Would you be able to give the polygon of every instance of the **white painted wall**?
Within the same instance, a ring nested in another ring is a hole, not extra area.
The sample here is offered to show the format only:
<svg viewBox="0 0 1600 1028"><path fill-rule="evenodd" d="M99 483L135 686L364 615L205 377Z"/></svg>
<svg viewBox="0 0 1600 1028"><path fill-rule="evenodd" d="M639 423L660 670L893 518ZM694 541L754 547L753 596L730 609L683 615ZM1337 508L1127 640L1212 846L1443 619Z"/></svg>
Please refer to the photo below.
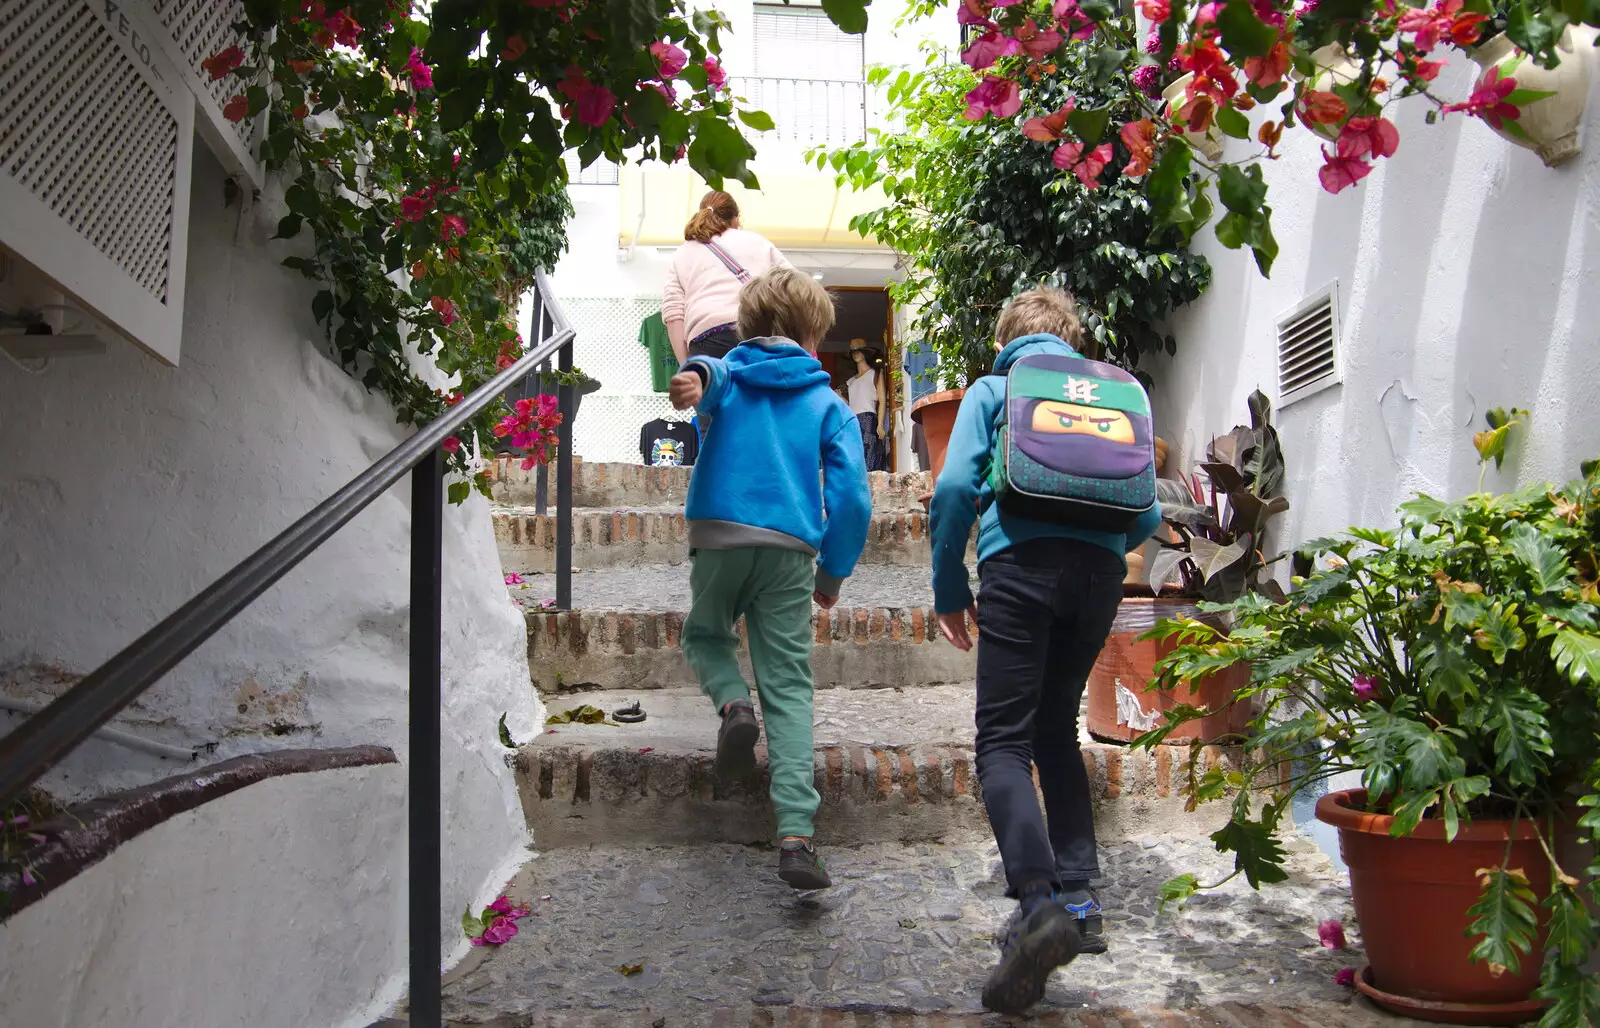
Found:
<svg viewBox="0 0 1600 1028"><path fill-rule="evenodd" d="M1392 525L1394 508L1416 490L1453 498L1475 490L1479 472L1470 438L1489 407L1517 405L1534 414L1502 473L1488 472L1487 488L1573 477L1580 460L1600 454L1600 364L1595 360L1600 301L1593 287L1600 269L1600 150L1593 132L1600 96L1591 94L1588 108L1589 148L1566 166L1547 170L1533 153L1503 141L1480 122L1459 115L1428 127L1422 101L1404 101L1391 111L1403 137L1399 151L1361 184L1336 196L1322 191L1316 179L1321 154L1307 133L1299 132L1281 160L1265 166L1280 254L1270 279L1260 278L1248 253L1223 250L1206 229L1196 243L1213 263L1215 282L1202 299L1174 317L1178 354L1155 369L1158 430L1174 444L1174 466L1193 465L1211 436L1248 421L1245 399L1257 385L1276 399L1275 321L1332 279L1338 282L1344 384L1276 412L1287 464L1286 494L1294 506L1279 522L1278 541L1285 548L1353 525ZM1446 95L1465 96L1477 67L1451 50L1451 65L1439 80Z"/></svg>
<svg viewBox="0 0 1600 1028"><path fill-rule="evenodd" d="M129 345L114 345L106 355L59 360L38 377L0 364L0 668L45 665L80 674L99 664L313 507L404 437L389 407L323 356L309 306L313 286L277 263L289 250L269 240L281 211L270 203L244 216L223 204L221 167L201 148L196 157L181 368L166 368ZM121 1025L313 1023L292 1014L303 996L328 997L315 1023L339 1023L399 972L403 947L405 820L404 777L376 771L348 798L318 775L247 789L229 801L225 824L279 824L273 835L236 842L166 828L140 843L144 861L179 866L202 844L222 864L152 906L131 893L84 913L87 887L71 882L6 930L6 952L54 945L66 924L95 938L69 977L20 975L0 991L0 1023L85 1025L112 1011ZM219 742L216 758L271 748L381 743L405 757L410 499L404 483L376 502L160 682L122 725L168 742ZM525 852L528 835L495 723L504 710L520 739L535 731L541 712L529 683L523 620L508 601L483 499L447 512L444 540L445 951L460 950L459 910L492 895ZM51 784L77 795L171 774L173 766L92 740ZM220 909L206 887L237 892L255 913L224 929L193 929L206 961L191 968L176 956L201 950L152 947L156 916L175 926L199 926ZM266 1005L235 1022L177 1016L226 982L227 990L258 991ZM151 978L151 1006L117 1007L97 976L125 966ZM345 942L324 947L277 990L269 987L325 919L341 920ZM0 682L14 695L47 695L36 673ZM256 846L270 874L228 870ZM349 941L354 935L396 939L381 948ZM56 1020L8 1014L55 1010Z"/></svg>

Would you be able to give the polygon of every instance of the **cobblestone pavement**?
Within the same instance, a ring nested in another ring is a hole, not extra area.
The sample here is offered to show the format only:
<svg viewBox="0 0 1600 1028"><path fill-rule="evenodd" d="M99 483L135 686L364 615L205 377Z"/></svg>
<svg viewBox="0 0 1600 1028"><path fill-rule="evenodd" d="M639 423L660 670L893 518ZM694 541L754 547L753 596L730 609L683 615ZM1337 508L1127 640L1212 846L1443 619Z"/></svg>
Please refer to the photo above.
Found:
<svg viewBox="0 0 1600 1028"><path fill-rule="evenodd" d="M581 610L688 611L690 596L688 564L609 568L574 572L572 582L574 607ZM927 606L933 601L928 567L920 566L861 565L845 583L839 602L847 606L900 607ZM508 587L513 601L525 607L537 607L556 596L554 574L522 574L526 587Z"/></svg>
<svg viewBox="0 0 1600 1028"><path fill-rule="evenodd" d="M536 911L507 945L474 953L476 964L447 985L446 1016L460 1025L850 1025L904 1028L1016 1023L982 1016L978 989L997 956L994 937L1011 911L992 840L974 837L937 845L884 845L824 851L837 884L832 890L797 895L776 880L771 849L716 844L686 848L572 848L543 854L524 868L508 891ZM1076 1028L1207 1025L1253 1028L1404 1024L1372 1014L1332 979L1339 968L1362 964L1359 952L1329 952L1318 947L1316 925L1323 917L1352 921L1347 882L1307 840L1291 840L1292 880L1257 894L1239 881L1198 897L1182 913L1157 914L1158 884L1185 870L1216 881L1230 866L1207 841L1148 838L1102 846L1109 954L1083 957L1055 976L1035 1023Z"/></svg>

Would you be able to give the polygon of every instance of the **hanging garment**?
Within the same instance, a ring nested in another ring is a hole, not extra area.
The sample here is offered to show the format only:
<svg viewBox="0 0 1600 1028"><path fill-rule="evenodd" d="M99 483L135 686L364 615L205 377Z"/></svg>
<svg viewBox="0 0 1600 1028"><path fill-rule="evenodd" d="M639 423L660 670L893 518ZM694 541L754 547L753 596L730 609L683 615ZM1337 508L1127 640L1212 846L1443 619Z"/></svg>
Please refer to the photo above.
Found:
<svg viewBox="0 0 1600 1028"><path fill-rule="evenodd" d="M867 471L882 471L887 469L885 440L880 438L877 433L877 416L875 412L863 412L856 415L861 429L862 443Z"/></svg>
<svg viewBox="0 0 1600 1028"><path fill-rule="evenodd" d="M849 379L847 383L847 401L852 412L856 414L870 413L876 415L878 407L877 374L875 370L870 369Z"/></svg>
<svg viewBox="0 0 1600 1028"><path fill-rule="evenodd" d="M644 319L639 329L638 342L647 349L651 372L652 390L657 393L669 392L671 377L677 373L679 365L661 314L657 312Z"/></svg>
<svg viewBox="0 0 1600 1028"><path fill-rule="evenodd" d="M911 400L913 402L937 390L937 359L926 343L921 341L913 341L907 345L904 351L903 367L910 382Z"/></svg>
<svg viewBox="0 0 1600 1028"><path fill-rule="evenodd" d="M641 431L640 449L643 463L649 466L661 467L692 466L697 456L700 439L696 428L688 422L657 419L645 424Z"/></svg>

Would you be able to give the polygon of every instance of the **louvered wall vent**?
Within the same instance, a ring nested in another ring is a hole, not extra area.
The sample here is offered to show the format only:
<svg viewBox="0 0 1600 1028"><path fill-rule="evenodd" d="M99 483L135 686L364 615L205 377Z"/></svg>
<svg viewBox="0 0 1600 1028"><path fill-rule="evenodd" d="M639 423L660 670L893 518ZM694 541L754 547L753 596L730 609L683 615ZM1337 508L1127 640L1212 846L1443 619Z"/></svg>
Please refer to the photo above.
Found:
<svg viewBox="0 0 1600 1028"><path fill-rule="evenodd" d="M247 19L242 0L116 0L131 8L146 3L149 20L157 22L164 31L155 33L170 61L181 69L183 81L198 101L199 122L202 138L228 170L243 174L259 189L264 183L264 166L256 157L267 117L265 112L235 123L224 118L222 111L232 96L243 94L249 84L234 74L215 81L201 68L201 62L233 45L244 46L245 39L232 28ZM267 85L271 81L267 69L262 69L257 83Z"/></svg>
<svg viewBox="0 0 1600 1028"><path fill-rule="evenodd" d="M1280 319L1277 324L1278 389L1280 407L1298 401L1339 383L1342 375L1340 360L1336 283L1330 283Z"/></svg>
<svg viewBox="0 0 1600 1028"><path fill-rule="evenodd" d="M0 0L0 243L31 264L91 312L170 363L177 363L181 331L195 101L141 20L119 14L119 4L95 0Z"/></svg>

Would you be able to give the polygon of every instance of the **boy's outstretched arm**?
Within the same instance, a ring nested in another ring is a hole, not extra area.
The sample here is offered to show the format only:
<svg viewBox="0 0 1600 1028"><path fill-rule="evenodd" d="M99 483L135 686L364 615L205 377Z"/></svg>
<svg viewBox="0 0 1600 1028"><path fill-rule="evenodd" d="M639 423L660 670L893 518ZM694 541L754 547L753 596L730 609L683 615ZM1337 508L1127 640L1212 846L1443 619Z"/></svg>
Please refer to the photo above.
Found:
<svg viewBox="0 0 1600 1028"><path fill-rule="evenodd" d="M823 596L838 597L844 579L852 573L866 542L871 516L871 500L859 427L855 418L841 419L839 425L823 443L822 451L824 506L826 518L823 536L819 550L815 590Z"/></svg>
<svg viewBox="0 0 1600 1028"><path fill-rule="evenodd" d="M930 507L930 537L932 548L932 579L936 613L958 615L974 605L964 558L973 525L978 515L977 502L990 455L993 412L987 409L988 387L981 381L970 388L961 405L950 436L944 464L938 478Z"/></svg>
<svg viewBox="0 0 1600 1028"><path fill-rule="evenodd" d="M729 380L725 362L719 358L696 356L688 359L669 383L669 398L675 409L681 410L695 405L703 414L713 414L725 397Z"/></svg>

